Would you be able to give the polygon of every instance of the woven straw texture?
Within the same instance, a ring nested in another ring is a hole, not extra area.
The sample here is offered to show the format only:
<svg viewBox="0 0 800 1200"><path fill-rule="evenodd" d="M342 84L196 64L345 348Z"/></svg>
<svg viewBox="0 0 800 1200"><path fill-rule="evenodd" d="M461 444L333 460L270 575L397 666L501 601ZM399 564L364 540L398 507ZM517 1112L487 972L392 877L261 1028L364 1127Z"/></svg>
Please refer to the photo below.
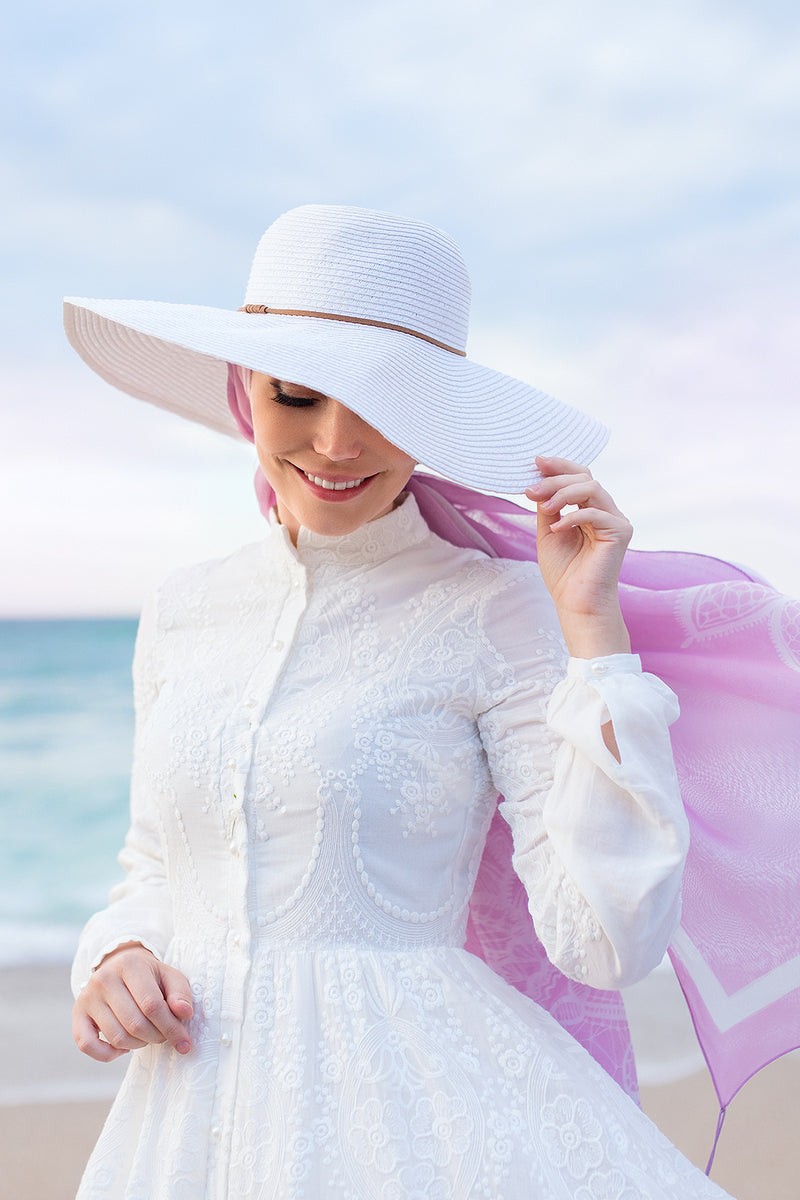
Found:
<svg viewBox="0 0 800 1200"><path fill-rule="evenodd" d="M232 436L241 436L226 403L226 364L230 362L317 390L344 403L415 459L455 481L500 492L519 493L536 477L535 455L559 455L586 463L594 459L609 435L597 421L530 386L407 333L315 317L258 314L159 302L70 298L65 301L65 329L72 345L96 373L122 391ZM306 205L279 218L259 242L248 285L245 303L336 314L399 325L462 350L466 345L469 305L469 280L459 250L448 236L426 224L369 210Z"/></svg>

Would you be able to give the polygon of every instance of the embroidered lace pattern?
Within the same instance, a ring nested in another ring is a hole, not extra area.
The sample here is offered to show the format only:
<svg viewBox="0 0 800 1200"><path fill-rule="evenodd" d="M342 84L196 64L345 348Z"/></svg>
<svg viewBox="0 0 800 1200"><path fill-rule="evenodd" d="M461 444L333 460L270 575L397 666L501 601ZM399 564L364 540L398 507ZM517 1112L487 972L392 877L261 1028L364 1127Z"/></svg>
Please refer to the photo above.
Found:
<svg viewBox="0 0 800 1200"><path fill-rule="evenodd" d="M394 513L340 540L302 532L296 552L277 524L264 543L172 577L143 616L135 664L137 727L131 830L121 858L127 877L84 933L75 969L76 985L111 946L135 937L186 973L194 990L193 1052L184 1059L159 1046L137 1052L80 1188L81 1200L193 1200L239 1196L280 1200L532 1200L659 1200L722 1195L669 1145L628 1098L552 1018L463 949L468 901L499 790L536 928L551 958L572 978L608 987L661 953L677 918L683 832L673 778L661 760L670 705L631 662L610 665L607 675L568 674L552 611L534 568L455 549L431 535L409 497ZM623 746L627 720L650 726L620 765L604 750L598 727L611 715ZM630 844L641 862L628 881L620 878L619 853ZM603 826L607 854L598 853L597 828ZM590 733L562 741L575 725ZM586 818L586 836L569 832ZM643 781L642 762L657 765Z"/></svg>

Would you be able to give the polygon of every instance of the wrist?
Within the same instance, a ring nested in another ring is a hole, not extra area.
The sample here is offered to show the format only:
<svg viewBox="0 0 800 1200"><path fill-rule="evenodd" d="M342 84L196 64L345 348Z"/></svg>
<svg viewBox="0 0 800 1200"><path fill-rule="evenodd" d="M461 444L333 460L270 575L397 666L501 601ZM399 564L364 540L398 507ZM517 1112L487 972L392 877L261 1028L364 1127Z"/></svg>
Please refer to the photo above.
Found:
<svg viewBox="0 0 800 1200"><path fill-rule="evenodd" d="M630 636L623 620L621 612L600 617L583 614L558 614L564 640L571 657L585 659L604 657L615 654L629 654L631 650Z"/></svg>
<svg viewBox="0 0 800 1200"><path fill-rule="evenodd" d="M153 955L140 941L129 941L118 945L106 953L91 970L95 971L112 957L122 952L136 949L141 950L148 954Z"/></svg>

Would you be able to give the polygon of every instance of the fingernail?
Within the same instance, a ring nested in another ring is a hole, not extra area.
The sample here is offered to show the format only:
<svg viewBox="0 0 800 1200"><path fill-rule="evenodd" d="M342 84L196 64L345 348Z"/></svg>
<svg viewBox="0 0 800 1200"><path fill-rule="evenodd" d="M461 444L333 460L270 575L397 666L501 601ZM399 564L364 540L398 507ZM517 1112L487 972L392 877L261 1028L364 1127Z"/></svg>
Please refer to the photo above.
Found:
<svg viewBox="0 0 800 1200"><path fill-rule="evenodd" d="M191 1043L187 1041L182 1041L176 1045L177 1052L183 1055L187 1053L191 1050Z"/></svg>

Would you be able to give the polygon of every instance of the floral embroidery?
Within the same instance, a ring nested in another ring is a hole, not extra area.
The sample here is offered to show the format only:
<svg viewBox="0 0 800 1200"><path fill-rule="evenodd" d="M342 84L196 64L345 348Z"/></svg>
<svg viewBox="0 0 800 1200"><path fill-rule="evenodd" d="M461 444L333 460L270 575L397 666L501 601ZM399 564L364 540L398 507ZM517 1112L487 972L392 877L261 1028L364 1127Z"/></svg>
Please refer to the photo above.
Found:
<svg viewBox="0 0 800 1200"><path fill-rule="evenodd" d="M639 1200L641 1193L638 1189L626 1184L626 1180L620 1171L614 1170L610 1172L596 1172L591 1175L586 1185L582 1185L575 1191L575 1200Z"/></svg>
<svg viewBox="0 0 800 1200"><path fill-rule="evenodd" d="M399 1105L392 1101L382 1103L376 1099L371 1099L351 1114L351 1124L350 1141L355 1159L361 1166L374 1166L379 1173L388 1174L409 1157L408 1127Z"/></svg>
<svg viewBox="0 0 800 1200"><path fill-rule="evenodd" d="M542 1113L542 1138L551 1161L559 1168L565 1168L574 1179L582 1179L590 1168L599 1166L603 1159L603 1151L600 1141L602 1129L587 1101L582 1099L574 1101L563 1094L552 1104L545 1107Z"/></svg>
<svg viewBox="0 0 800 1200"><path fill-rule="evenodd" d="M446 1179L436 1174L432 1166L426 1163L402 1168L397 1179L387 1183L381 1193L381 1200L451 1200L453 1192Z"/></svg>
<svg viewBox="0 0 800 1200"><path fill-rule="evenodd" d="M473 1124L466 1110L466 1105L463 1099L449 1096L438 1090L430 1097L424 1097L418 1101L410 1126L413 1137L412 1143L415 1153L424 1159L430 1159L438 1166L445 1166L453 1155L463 1155L468 1147Z"/></svg>

